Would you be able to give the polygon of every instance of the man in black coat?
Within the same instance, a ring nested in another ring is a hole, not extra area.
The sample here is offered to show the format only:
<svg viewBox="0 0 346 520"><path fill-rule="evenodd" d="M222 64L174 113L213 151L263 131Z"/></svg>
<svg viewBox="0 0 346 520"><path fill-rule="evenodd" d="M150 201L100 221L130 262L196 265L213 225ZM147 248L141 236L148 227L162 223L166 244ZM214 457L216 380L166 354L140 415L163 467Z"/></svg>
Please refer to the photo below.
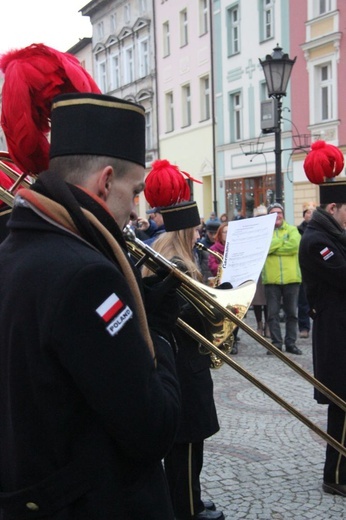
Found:
<svg viewBox="0 0 346 520"><path fill-rule="evenodd" d="M345 347L346 329L345 311L346 303L346 181L320 184L320 206L313 212L310 222L306 227L300 243L299 259L307 297L312 312L313 322L313 350L314 372L317 379L341 398L346 401L346 351ZM346 497L346 458L328 444L326 451L323 488L325 492ZM315 399L322 404L328 404L328 433L341 444L346 446L346 413L333 403L320 392L315 389Z"/></svg>
<svg viewBox="0 0 346 520"><path fill-rule="evenodd" d="M138 274L130 262L122 230L131 218L136 218L134 200L144 187L145 159L145 125L144 110L141 106L108 96L93 94L65 94L55 98L52 103L50 158L49 170L42 173L31 188L19 190L9 223L9 235L0 246L0 515L3 520L15 518L44 518L52 520L152 520L174 519L161 461L174 441L180 417L180 392L175 370L174 357L169 338L178 310L175 293L169 278L145 289L145 305L151 312L145 313Z"/></svg>

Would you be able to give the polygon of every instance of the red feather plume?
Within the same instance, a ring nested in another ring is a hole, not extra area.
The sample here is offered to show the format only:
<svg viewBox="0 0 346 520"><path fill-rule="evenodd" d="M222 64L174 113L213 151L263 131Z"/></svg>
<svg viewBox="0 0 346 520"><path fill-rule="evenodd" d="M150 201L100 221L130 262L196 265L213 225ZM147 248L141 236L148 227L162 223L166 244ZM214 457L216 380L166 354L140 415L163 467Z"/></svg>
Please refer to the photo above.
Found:
<svg viewBox="0 0 346 520"><path fill-rule="evenodd" d="M60 52L43 44L33 44L25 48L8 52L0 57L0 69L5 73L5 79L2 91L2 108L1 123L7 142L10 155L18 166L26 173L37 174L48 168L49 152L49 146L48 136L50 129L50 117L51 103L54 97L60 94L76 92L88 92L101 93L100 89L92 78L73 55Z"/></svg>
<svg viewBox="0 0 346 520"><path fill-rule="evenodd" d="M304 170L309 181L315 184L322 184L325 180L325 178L333 178L340 174L344 167L344 156L340 149L335 146L320 140L312 144L311 150L306 157L304 163Z"/></svg>
<svg viewBox="0 0 346 520"><path fill-rule="evenodd" d="M196 182L202 183L187 173L182 171L175 165L164 159L165 160L156 160L152 165L152 169L149 173L146 179L144 194L147 201L151 207L167 207L181 202L190 200L190 189L186 179L186 177Z"/></svg>

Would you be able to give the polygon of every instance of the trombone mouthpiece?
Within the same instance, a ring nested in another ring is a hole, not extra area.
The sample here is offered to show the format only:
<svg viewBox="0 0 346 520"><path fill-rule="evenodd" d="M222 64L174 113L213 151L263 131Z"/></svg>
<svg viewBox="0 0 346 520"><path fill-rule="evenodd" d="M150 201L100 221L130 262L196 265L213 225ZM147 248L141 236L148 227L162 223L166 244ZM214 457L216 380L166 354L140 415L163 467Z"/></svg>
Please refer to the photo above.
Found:
<svg viewBox="0 0 346 520"><path fill-rule="evenodd" d="M130 224L127 224L123 230L123 234L128 238L132 240L134 240L136 237L136 235L134 231L131 227Z"/></svg>

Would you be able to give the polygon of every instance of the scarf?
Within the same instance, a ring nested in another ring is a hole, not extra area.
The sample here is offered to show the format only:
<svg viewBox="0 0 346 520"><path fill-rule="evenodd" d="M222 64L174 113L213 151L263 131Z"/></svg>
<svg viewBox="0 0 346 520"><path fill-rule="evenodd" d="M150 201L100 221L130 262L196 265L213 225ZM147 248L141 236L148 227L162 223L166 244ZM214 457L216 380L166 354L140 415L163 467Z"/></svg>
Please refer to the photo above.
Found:
<svg viewBox="0 0 346 520"><path fill-rule="evenodd" d="M310 222L312 223L315 222L329 235L337 242L338 242L341 246L346 252L346 232L338 223L333 217L333 216L323 209L319 207L313 212Z"/></svg>
<svg viewBox="0 0 346 520"><path fill-rule="evenodd" d="M118 264L129 285L130 290L134 297L141 329L152 357L155 359L154 348L147 321L142 296L135 276L128 258L125 252L126 244L121 231L110 213L84 191L76 186L65 183L57 174L48 171L42 173L31 189L21 189L18 195L28 203L29 207L43 218L77 236L99 251L111 261Z"/></svg>

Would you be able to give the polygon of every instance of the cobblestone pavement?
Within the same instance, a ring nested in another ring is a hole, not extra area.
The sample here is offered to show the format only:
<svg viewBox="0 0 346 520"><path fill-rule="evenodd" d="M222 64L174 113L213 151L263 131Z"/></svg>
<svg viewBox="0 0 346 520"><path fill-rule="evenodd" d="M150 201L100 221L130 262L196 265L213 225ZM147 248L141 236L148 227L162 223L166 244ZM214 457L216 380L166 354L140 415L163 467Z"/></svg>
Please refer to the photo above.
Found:
<svg viewBox="0 0 346 520"><path fill-rule="evenodd" d="M324 493L321 489L325 448L325 441L294 416L225 363L220 369L213 370L214 392L221 430L205 442L205 457L202 475L202 484L205 498L212 498L227 520L257 520L346 519L346 498ZM313 387L293 370L275 356L266 355L267 350L240 329L239 353L233 359L282 398L306 416L316 425L325 431L327 407L316 403L313 398ZM286 354L308 372L312 373L311 338L298 340L297 344L304 353L300 356ZM255 322L253 312L250 308L244 322L254 328Z"/></svg>

